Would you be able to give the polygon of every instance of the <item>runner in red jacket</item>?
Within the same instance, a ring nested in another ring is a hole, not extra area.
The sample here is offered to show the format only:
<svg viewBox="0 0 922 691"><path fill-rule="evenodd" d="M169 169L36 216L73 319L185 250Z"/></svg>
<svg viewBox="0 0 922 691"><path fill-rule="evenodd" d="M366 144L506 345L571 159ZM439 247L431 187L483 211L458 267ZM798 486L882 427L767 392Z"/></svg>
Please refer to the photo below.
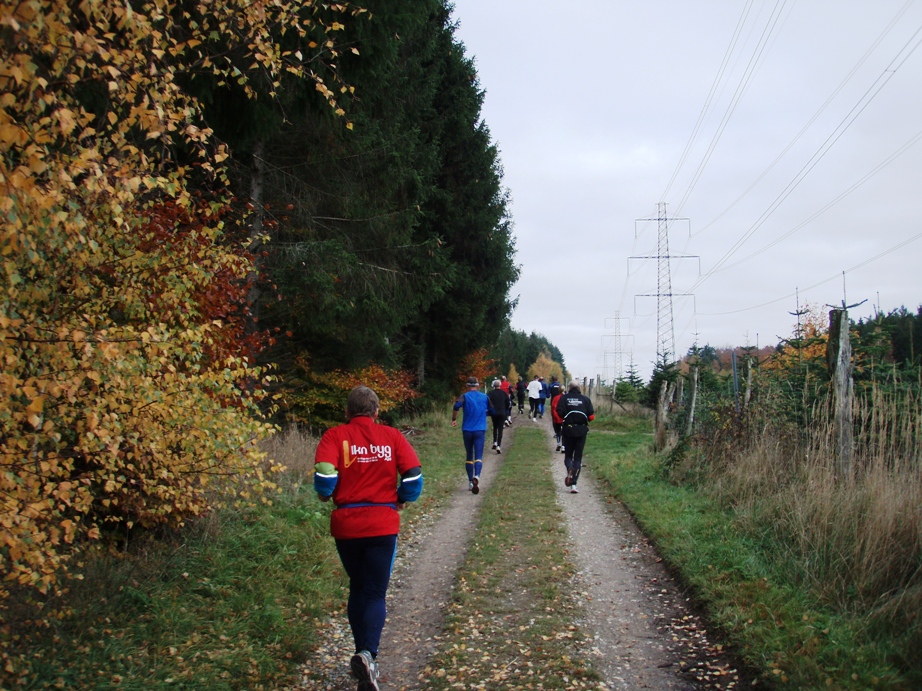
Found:
<svg viewBox="0 0 922 691"><path fill-rule="evenodd" d="M349 423L329 429L322 437L315 454L314 488L322 501L333 500L335 507L331 515L331 533L350 583L347 613L355 644L355 652L349 664L358 682L358 691L379 691L376 657L386 616L385 598L395 555L400 522L398 511L406 502L417 500L422 489L423 479L417 454L398 429L375 423L380 409L378 397L371 389L360 385L349 393L346 414Z"/></svg>
<svg viewBox="0 0 922 691"><path fill-rule="evenodd" d="M561 435L563 419L557 411L557 407L561 394L559 386L556 394L552 397L551 401L552 423L555 437L557 444L555 451L559 453L562 449L562 440Z"/></svg>

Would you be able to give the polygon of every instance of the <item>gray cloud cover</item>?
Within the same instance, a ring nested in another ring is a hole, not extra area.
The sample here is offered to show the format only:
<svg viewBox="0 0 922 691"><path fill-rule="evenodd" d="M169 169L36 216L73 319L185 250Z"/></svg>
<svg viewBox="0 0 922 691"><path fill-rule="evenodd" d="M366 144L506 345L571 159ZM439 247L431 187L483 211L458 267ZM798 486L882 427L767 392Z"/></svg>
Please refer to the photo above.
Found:
<svg viewBox="0 0 922 691"><path fill-rule="evenodd" d="M674 297L674 329L677 354L682 355L696 341L716 346L773 344L792 333L797 291L801 305L868 301L851 312L853 318L922 303L922 193L922 49L922 2L887 0L715 1L661 0L591 0L569 4L539 0L455 0L458 37L474 60L486 95L483 116L499 146L512 205L522 276L512 291L520 300L511 322L516 329L544 334L562 350L570 370L580 376L612 376L615 360L614 317L619 314L623 365L633 361L645 377L655 361L657 337L656 298L636 296L657 293L656 261L630 261L631 256L656 255L657 224L634 221L657 216L657 202L667 202L667 216L690 219L669 224L670 254L700 256L699 260L673 258L671 280Z"/></svg>

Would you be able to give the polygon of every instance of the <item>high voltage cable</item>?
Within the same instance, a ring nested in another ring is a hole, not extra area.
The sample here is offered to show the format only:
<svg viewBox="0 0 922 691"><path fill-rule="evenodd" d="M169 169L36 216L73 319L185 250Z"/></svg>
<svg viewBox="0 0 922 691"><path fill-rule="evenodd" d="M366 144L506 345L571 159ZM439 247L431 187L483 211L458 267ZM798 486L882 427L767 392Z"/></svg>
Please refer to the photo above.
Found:
<svg viewBox="0 0 922 691"><path fill-rule="evenodd" d="M727 125L750 81L764 53L765 49L783 10L786 0L778 0L775 5L750 59L742 77L704 156L693 176L685 193L676 208L674 213L678 215L687 201L701 176Z"/></svg>
<svg viewBox="0 0 922 691"><path fill-rule="evenodd" d="M904 144L900 148L863 177L816 212L789 231L758 250L730 265L723 267L720 271L729 270L755 257L773 247L811 222L831 208L886 167L915 144L922 138L922 130Z"/></svg>
<svg viewBox="0 0 922 691"><path fill-rule="evenodd" d="M697 139L700 129L710 108L711 103L735 48L752 6L754 0L749 0L744 8L728 47L697 120L692 132L678 163L660 199L666 200L673 184Z"/></svg>
<svg viewBox="0 0 922 691"><path fill-rule="evenodd" d="M843 273L847 274L865 266L922 238L922 233L919 233L914 236L888 249L845 270L811 285L800 289L801 293L825 284L841 277ZM697 312L698 315L705 316L722 316L740 313L767 306L793 297L796 293L791 293L786 295L761 304L726 312L712 313Z"/></svg>
<svg viewBox="0 0 922 691"><path fill-rule="evenodd" d="M776 198L745 233L733 245L710 270L696 280L691 288L690 292L702 284L717 272L764 223L812 170L855 121L922 42L918 40L894 68L897 61L922 31L921 25L909 40L901 49L888 66L868 89L835 129Z"/></svg>
<svg viewBox="0 0 922 691"><path fill-rule="evenodd" d="M695 235L699 235L712 226L730 211L755 188L778 163L826 109L867 60L873 52L908 10L914 1L908 0L861 58L806 124L764 171L760 174L750 186L731 203L728 207L712 220L701 227Z"/></svg>

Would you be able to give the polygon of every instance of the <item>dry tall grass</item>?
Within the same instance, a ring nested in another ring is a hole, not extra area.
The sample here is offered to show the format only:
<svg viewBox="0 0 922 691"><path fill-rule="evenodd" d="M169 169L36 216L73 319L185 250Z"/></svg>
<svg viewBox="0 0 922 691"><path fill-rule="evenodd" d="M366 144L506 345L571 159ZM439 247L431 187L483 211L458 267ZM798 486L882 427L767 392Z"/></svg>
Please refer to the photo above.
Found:
<svg viewBox="0 0 922 691"><path fill-rule="evenodd" d="M287 469L276 481L288 487L299 484L311 482L314 462L314 454L319 440L293 425L288 428L262 441L260 445L262 451L266 452L270 459L284 465Z"/></svg>
<svg viewBox="0 0 922 691"><path fill-rule="evenodd" d="M726 444L726 453L698 455L695 469L702 484L726 505L734 507L742 525L766 544L784 570L840 611L867 617L868 625L915 641L904 649L922 652L922 403L909 394L888 394L875 390L855 403L854 477L844 480L836 475L836 435L828 402L813 410L814 423L805 432L794 430L768 414L759 424L750 419L749 433L736 438L739 444Z"/></svg>

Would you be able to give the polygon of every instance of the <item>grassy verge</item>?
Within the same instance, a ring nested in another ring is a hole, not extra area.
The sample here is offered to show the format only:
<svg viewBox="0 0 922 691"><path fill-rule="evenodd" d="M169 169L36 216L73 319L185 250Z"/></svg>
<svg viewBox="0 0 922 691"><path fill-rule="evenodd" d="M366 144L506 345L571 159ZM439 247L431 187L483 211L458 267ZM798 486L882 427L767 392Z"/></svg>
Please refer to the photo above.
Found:
<svg viewBox="0 0 922 691"><path fill-rule="evenodd" d="M289 675L291 667L303 659L305 645L311 642L311 621L322 614L332 598L340 597L335 554L325 538L327 517L308 500L308 488L301 485L276 498L272 506L248 511L221 511L164 540L149 539L121 554L89 556L83 581L75 582L66 596L46 605L60 616L15 620L11 625L10 652L17 661L15 679L6 678L4 687L123 689L201 689L268 688Z"/></svg>
<svg viewBox="0 0 922 691"><path fill-rule="evenodd" d="M597 677L586 660L584 634L573 625L575 604L566 591L574 570L567 556L566 531L550 474L545 430L524 427L516 429L514 443L508 447L500 473L485 494L477 534L460 571L439 650L426 670L429 689L575 689L598 688Z"/></svg>
<svg viewBox="0 0 922 691"><path fill-rule="evenodd" d="M343 604L345 582L328 527L330 506L316 501L311 482L314 440L291 432L273 441L271 453L290 468L281 481L282 491L270 504L245 511L220 510L167 537L141 539L119 553L88 554L83 569L84 579L74 581L65 596L47 601L41 609L13 605L5 612L0 642L9 664L0 673L0 688L71 688L160 690L165 689L273 689L289 681L316 641L318 621ZM410 421L415 433L408 436L422 459L426 485L421 501L405 510L404 521L410 530L415 517L438 506L456 485L464 466L458 462L460 442L444 411Z"/></svg>
<svg viewBox="0 0 922 691"><path fill-rule="evenodd" d="M608 483L613 493L625 502L666 559L695 590L714 623L719 626L751 668L763 671L764 678L795 688L869 689L874 688L904 689L913 687L887 660L887 651L864 636L862 621L837 614L819 605L814 597L786 581L782 569L773 566L759 542L736 527L732 510L722 510L716 502L689 488L668 483L657 459L651 453L650 421L627 418L603 418L597 421L587 444L587 457L591 459L594 474Z"/></svg>

